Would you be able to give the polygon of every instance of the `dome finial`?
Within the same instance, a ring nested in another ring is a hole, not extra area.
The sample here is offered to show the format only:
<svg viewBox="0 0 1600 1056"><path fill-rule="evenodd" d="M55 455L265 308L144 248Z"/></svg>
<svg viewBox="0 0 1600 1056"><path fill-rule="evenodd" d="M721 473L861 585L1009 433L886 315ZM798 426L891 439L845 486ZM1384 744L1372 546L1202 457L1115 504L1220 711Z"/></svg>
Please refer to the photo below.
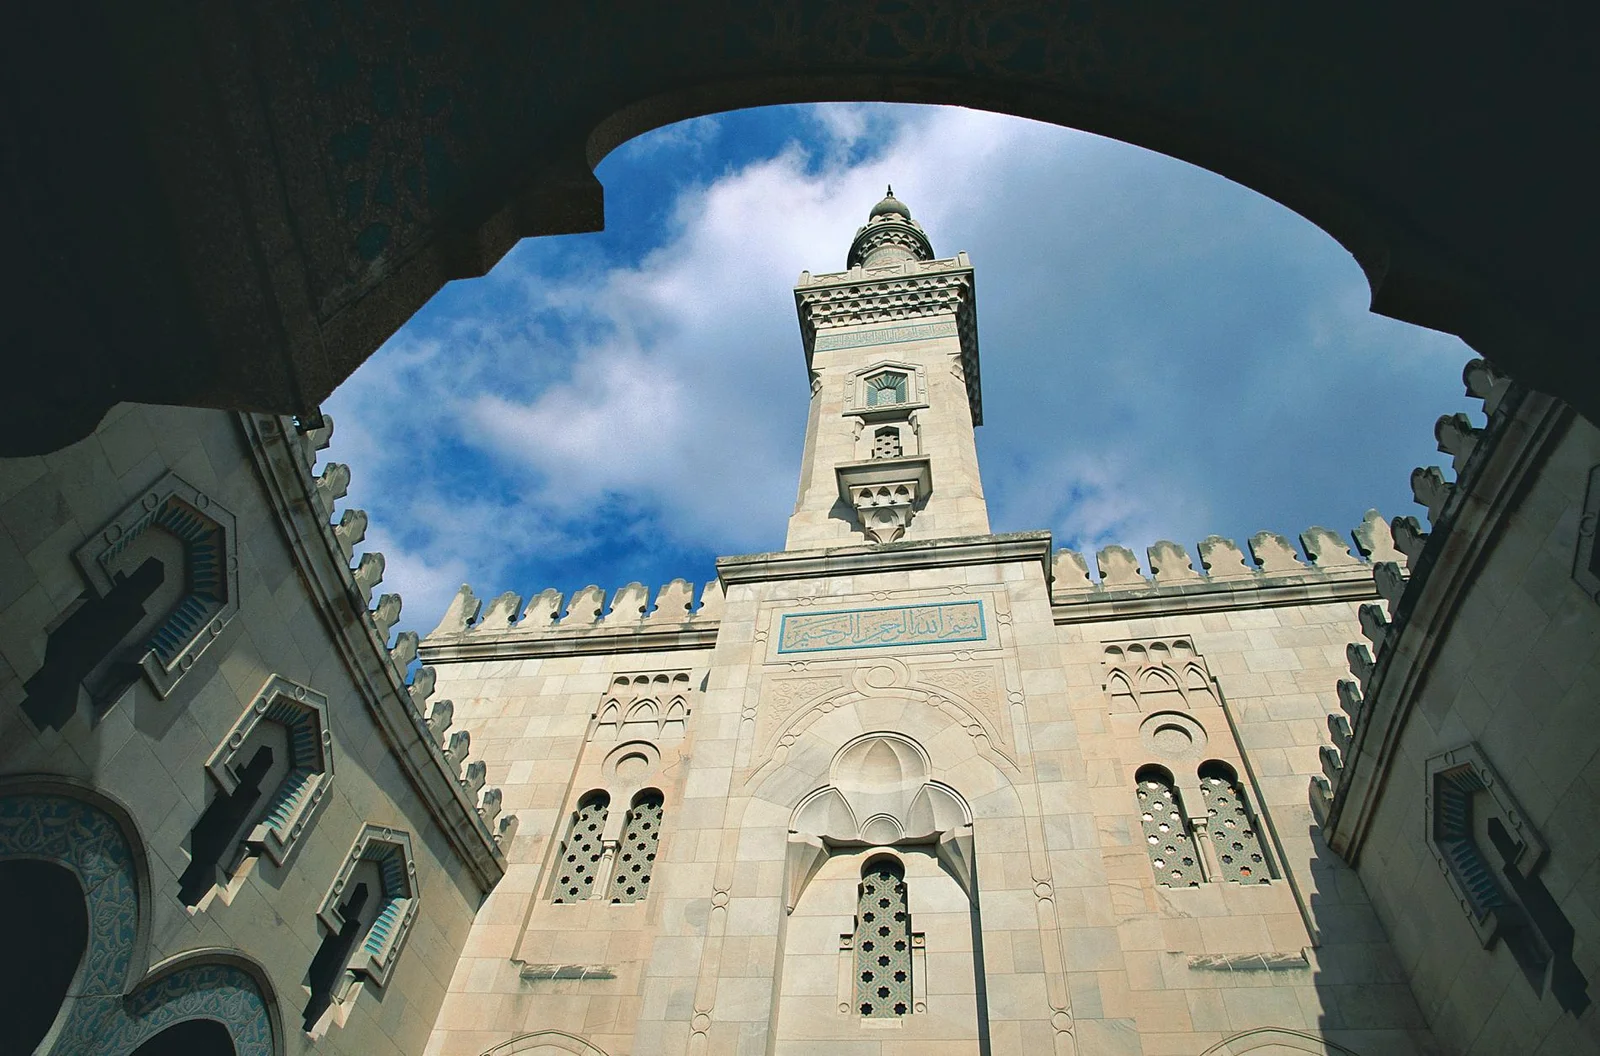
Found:
<svg viewBox="0 0 1600 1056"><path fill-rule="evenodd" d="M905 204L894 196L892 185L886 187L886 196L874 206L869 215L869 220L888 215L898 216L908 221L912 218L910 212Z"/></svg>
<svg viewBox="0 0 1600 1056"><path fill-rule="evenodd" d="M886 197L890 198L894 197L892 188L892 184L886 186Z"/></svg>

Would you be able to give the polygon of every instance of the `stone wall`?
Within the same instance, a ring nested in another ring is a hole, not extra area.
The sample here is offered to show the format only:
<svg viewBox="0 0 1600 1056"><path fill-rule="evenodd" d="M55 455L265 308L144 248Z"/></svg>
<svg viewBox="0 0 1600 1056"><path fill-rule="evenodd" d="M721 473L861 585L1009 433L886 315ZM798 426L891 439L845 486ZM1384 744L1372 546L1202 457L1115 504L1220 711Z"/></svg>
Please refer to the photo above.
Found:
<svg viewBox="0 0 1600 1056"><path fill-rule="evenodd" d="M1349 722L1325 751L1328 779L1313 788L1334 848L1357 867L1439 1044L1455 1054L1588 1052L1600 1047L1594 996L1600 973L1600 848L1592 834L1600 772L1591 716L1600 681L1596 650L1600 637L1593 556L1600 432L1552 398L1510 387L1479 362L1468 367L1469 388L1484 399L1489 421L1480 429L1459 415L1440 420L1441 449L1455 455L1453 483L1438 469L1421 469L1412 477L1432 530L1408 526L1416 573L1386 591L1386 605L1362 614L1366 642L1351 646L1353 680L1347 684Z"/></svg>
<svg viewBox="0 0 1600 1056"><path fill-rule="evenodd" d="M238 417L232 413L120 405L91 437L51 455L0 461L0 797L18 818L35 817L37 795L108 797L140 886L119 920L130 944L125 975L107 981L110 998L134 990L149 967L185 958L198 964L245 965L271 1010L278 1052L420 1053L476 908L504 867L493 839L441 759L424 754L403 679L406 662L385 652L398 598L372 615L310 474L313 447L287 419ZM330 890L365 831L369 853L393 867L381 883L392 929L349 991L342 977L313 1042L302 1025L307 972L337 918L318 914L344 897ZM246 761L232 756L282 715L286 740L265 742L307 769L296 795L276 804L281 825L259 824L243 862L227 870L244 848L230 833L215 853L225 872L191 870L197 825L241 784ZM123 616L117 608L146 555L154 555L167 575ZM104 1028L135 1043L150 1023L119 1019ZM168 982L139 990L157 1004L188 999Z"/></svg>

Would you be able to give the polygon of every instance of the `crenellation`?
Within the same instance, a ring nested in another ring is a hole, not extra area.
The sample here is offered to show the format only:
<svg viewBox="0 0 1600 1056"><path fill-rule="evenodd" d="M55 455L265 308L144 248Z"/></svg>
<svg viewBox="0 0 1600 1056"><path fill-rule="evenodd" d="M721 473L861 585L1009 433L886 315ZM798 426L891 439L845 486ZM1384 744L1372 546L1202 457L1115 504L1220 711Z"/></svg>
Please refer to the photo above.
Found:
<svg viewBox="0 0 1600 1056"><path fill-rule="evenodd" d="M1440 416L1435 425L1435 435L1439 452L1452 455L1452 467L1458 477L1482 438L1484 431L1473 426L1466 413L1457 412L1453 414Z"/></svg>
<svg viewBox="0 0 1600 1056"><path fill-rule="evenodd" d="M655 605L645 618L646 622L655 623L680 623L691 619L693 615L691 611L694 600L694 586L688 581L680 578L672 580L658 591Z"/></svg>
<svg viewBox="0 0 1600 1056"><path fill-rule="evenodd" d="M482 617L472 628L473 633L490 633L507 630L516 623L519 614L522 610L523 600L522 596L514 591L505 591L492 600Z"/></svg>
<svg viewBox="0 0 1600 1056"><path fill-rule="evenodd" d="M576 592L572 597L566 614L560 619L559 626L564 630L575 629L592 626L599 623L605 610L606 592L598 586L591 584Z"/></svg>
<svg viewBox="0 0 1600 1056"><path fill-rule="evenodd" d="M1362 565L1362 560L1354 555L1336 532L1321 526L1314 526L1299 534L1302 548L1312 565L1320 569L1325 569Z"/></svg>
<svg viewBox="0 0 1600 1056"><path fill-rule="evenodd" d="M1398 562L1387 560L1374 563L1373 568L1374 583L1379 594L1387 603L1391 614L1397 612L1408 581L1407 576Z"/></svg>
<svg viewBox="0 0 1600 1056"><path fill-rule="evenodd" d="M474 594L470 585L463 583L448 606L441 620L428 637L458 634L466 632L476 619L483 603Z"/></svg>
<svg viewBox="0 0 1600 1056"><path fill-rule="evenodd" d="M400 595L395 593L382 594L373 609L368 614L379 640L387 649L391 631L400 618L403 603Z"/></svg>
<svg viewBox="0 0 1600 1056"><path fill-rule="evenodd" d="M530 600L521 620L517 625L518 630L537 633L552 630L564 608L565 597L561 592L551 588L546 588Z"/></svg>
<svg viewBox="0 0 1600 1056"><path fill-rule="evenodd" d="M1453 491L1453 485L1445 480L1440 467L1419 467L1413 470L1410 480L1412 492L1416 502L1427 509L1430 526L1438 527L1443 510Z"/></svg>
<svg viewBox="0 0 1600 1056"><path fill-rule="evenodd" d="M334 537L346 561L354 560L354 546L364 540L369 524L368 515L364 510L352 508L343 511L339 521L333 529Z"/></svg>
<svg viewBox="0 0 1600 1056"><path fill-rule="evenodd" d="M695 619L706 621L719 621L722 617L724 598L724 591L720 580L712 580L705 585L702 591L700 607L694 613Z"/></svg>
<svg viewBox="0 0 1600 1056"><path fill-rule="evenodd" d="M375 551L362 554L357 565L352 572L351 579L352 585L363 606L370 605L372 593L383 578L386 564L384 554Z"/></svg>
<svg viewBox="0 0 1600 1056"><path fill-rule="evenodd" d="M462 786L466 791L469 797L476 800L480 791L484 788L487 777L487 763L480 759L468 762L461 781Z"/></svg>
<svg viewBox="0 0 1600 1056"><path fill-rule="evenodd" d="M1415 566L1426 547L1430 534L1422 529L1420 522L1414 515L1396 516L1390 524L1395 548L1405 556L1408 566Z"/></svg>
<svg viewBox="0 0 1600 1056"><path fill-rule="evenodd" d="M470 730L458 730L450 735L444 751L444 757L448 769L454 773L459 773L470 751L471 743Z"/></svg>
<svg viewBox="0 0 1600 1056"><path fill-rule="evenodd" d="M503 794L498 787L489 787L483 790L481 804L477 807L479 816L483 823L490 831L494 831L495 823L502 810Z"/></svg>
<svg viewBox="0 0 1600 1056"><path fill-rule="evenodd" d="M453 700L442 699L434 702L427 714L425 725L435 744L442 749L446 742L446 735L453 723L454 713Z"/></svg>
<svg viewBox="0 0 1600 1056"><path fill-rule="evenodd" d="M1354 681L1347 679L1340 679L1336 685L1336 693L1342 709L1347 715L1352 726L1359 725L1364 713L1364 704L1360 686Z"/></svg>
<svg viewBox="0 0 1600 1056"><path fill-rule="evenodd" d="M1202 577L1193 567L1190 555L1186 548L1172 541L1162 540L1147 548L1148 566L1156 583L1162 585L1199 581Z"/></svg>
<svg viewBox="0 0 1600 1056"><path fill-rule="evenodd" d="M1391 625L1381 605L1374 603L1365 603L1358 608L1358 617L1363 633L1372 644L1372 650L1375 656L1381 657L1384 647L1390 636Z"/></svg>
<svg viewBox="0 0 1600 1056"><path fill-rule="evenodd" d="M1132 586L1139 587L1148 586L1149 582L1143 574L1134 551L1120 545L1112 544L1101 549L1095 554L1102 587L1109 588Z"/></svg>
<svg viewBox="0 0 1600 1056"><path fill-rule="evenodd" d="M406 671L417 656L420 639L418 632L411 630L398 632L389 651L390 660L403 682Z"/></svg>
<svg viewBox="0 0 1600 1056"><path fill-rule="evenodd" d="M1327 717L1327 725L1332 744L1340 751L1341 755L1348 754L1353 736L1351 722L1347 716L1336 713L1330 713Z"/></svg>
<svg viewBox="0 0 1600 1056"><path fill-rule="evenodd" d="M1234 540L1211 534L1198 544L1202 564L1211 580L1232 579L1256 575L1257 570L1246 562L1244 553Z"/></svg>
<svg viewBox="0 0 1600 1056"><path fill-rule="evenodd" d="M414 714L425 714L428 698L434 693L437 677L436 669L430 666L423 666L418 668L407 686L407 690Z"/></svg>
<svg viewBox="0 0 1600 1056"><path fill-rule="evenodd" d="M1347 664L1363 694L1367 693L1374 666L1374 659L1367 645L1363 643L1352 642L1347 644L1346 649Z"/></svg>
<svg viewBox="0 0 1600 1056"><path fill-rule="evenodd" d="M1364 516L1362 523L1352 530L1351 536L1361 557L1374 565L1386 561L1405 563L1408 557L1396 548L1390 525L1376 509L1369 509Z"/></svg>
<svg viewBox="0 0 1600 1056"><path fill-rule="evenodd" d="M347 495L351 479L351 471L346 464L330 462L324 468L323 472L314 478L314 494L326 517L331 519L337 501Z"/></svg>
<svg viewBox="0 0 1600 1056"><path fill-rule="evenodd" d="M300 430L300 449L307 469L311 470L314 466L317 454L330 446L334 430L334 417L329 414L318 412L319 424Z"/></svg>
<svg viewBox="0 0 1600 1056"><path fill-rule="evenodd" d="M1319 749L1319 760L1323 774L1331 788L1337 793L1340 785L1344 769L1343 759L1338 749L1331 745L1321 745Z"/></svg>
<svg viewBox="0 0 1600 1056"><path fill-rule="evenodd" d="M499 816L495 839L502 852L509 856L511 845L519 828L519 817L514 814Z"/></svg>
<svg viewBox="0 0 1600 1056"><path fill-rule="evenodd" d="M1248 544L1252 557L1262 573L1297 573L1305 571L1306 567L1290 540L1281 534L1270 531L1261 531L1250 537Z"/></svg>
<svg viewBox="0 0 1600 1056"><path fill-rule="evenodd" d="M614 594L611 608L600 622L608 627L612 627L638 623L644 619L648 608L649 597L647 588L641 582L633 581L621 588Z"/></svg>
<svg viewBox="0 0 1600 1056"><path fill-rule="evenodd" d="M1056 550L1052 565L1052 593L1057 594L1067 594L1092 591L1099 587L1090 579L1088 565L1081 553L1067 549Z"/></svg>
<svg viewBox="0 0 1600 1056"><path fill-rule="evenodd" d="M1464 367L1462 377L1467 394L1481 400L1485 417L1493 417L1513 385L1509 378L1498 373L1485 359L1477 358L1469 361Z"/></svg>

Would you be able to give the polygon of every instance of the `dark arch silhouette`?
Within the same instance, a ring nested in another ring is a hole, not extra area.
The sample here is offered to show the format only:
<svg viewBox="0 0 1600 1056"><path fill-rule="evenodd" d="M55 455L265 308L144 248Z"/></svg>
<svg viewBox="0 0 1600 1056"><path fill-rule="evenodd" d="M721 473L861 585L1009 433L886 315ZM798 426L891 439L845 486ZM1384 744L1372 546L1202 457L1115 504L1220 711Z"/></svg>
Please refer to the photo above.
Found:
<svg viewBox="0 0 1600 1056"><path fill-rule="evenodd" d="M5 927L0 933L0 1052L32 1053L50 1031L82 961L88 939L88 913L82 886L69 870L53 862L24 859L0 860L0 906L6 907Z"/></svg>
<svg viewBox="0 0 1600 1056"><path fill-rule="evenodd" d="M1375 311L1457 334L1523 383L1557 393L1600 421L1600 365L1589 352L1600 321L1590 165L1597 135L1581 108L1600 93L1600 70L1588 58L1600 10L1574 1L1525 18L1496 8L1435 10L1358 0L1332 16L1303 5L1221 9L1062 5L1054 0L700 0L647 6L611 0L555 7L514 3L285 7L224 17L201 5L174 5L128 26L124 7L102 0L88 6L24 5L0 45L10 102L0 134L8 149L0 218L26 266L0 293L5 345L21 363L11 412L0 418L0 454L37 453L85 435L116 399L308 412L447 280L481 274L521 237L598 229L604 212L592 165L623 140L684 117L772 103L872 100L959 104L1085 129L1194 163L1255 189L1315 222L1352 252L1368 275Z"/></svg>
<svg viewBox="0 0 1600 1056"><path fill-rule="evenodd" d="M235 1056L236 1050L227 1028L215 1020L201 1018L182 1021L163 1030L140 1045L131 1056Z"/></svg>

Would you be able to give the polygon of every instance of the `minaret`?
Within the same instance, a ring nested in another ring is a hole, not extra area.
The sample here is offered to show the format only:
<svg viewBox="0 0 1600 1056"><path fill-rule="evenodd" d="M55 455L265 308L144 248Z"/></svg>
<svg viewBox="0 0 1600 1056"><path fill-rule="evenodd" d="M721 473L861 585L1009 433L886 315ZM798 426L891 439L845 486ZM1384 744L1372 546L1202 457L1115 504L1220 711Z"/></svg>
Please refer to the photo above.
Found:
<svg viewBox="0 0 1600 1056"><path fill-rule="evenodd" d="M845 272L801 276L795 291L812 392L797 506L789 524L786 548L791 550L986 535L990 530L976 456L974 427L982 422L974 276L967 254L936 260L929 239L890 189L851 243Z"/></svg>

